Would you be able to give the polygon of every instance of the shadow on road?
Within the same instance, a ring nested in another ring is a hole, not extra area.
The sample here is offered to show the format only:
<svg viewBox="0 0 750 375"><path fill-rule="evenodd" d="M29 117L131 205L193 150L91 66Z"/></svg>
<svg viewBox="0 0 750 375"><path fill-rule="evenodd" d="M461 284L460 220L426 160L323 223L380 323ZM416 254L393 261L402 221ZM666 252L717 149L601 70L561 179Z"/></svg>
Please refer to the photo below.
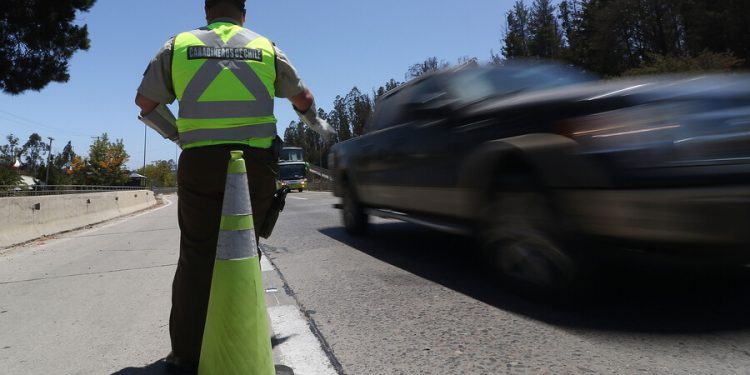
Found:
<svg viewBox="0 0 750 375"><path fill-rule="evenodd" d="M165 359L161 359L144 367L137 368L135 367L129 367L110 374L113 375L157 375L168 374ZM271 343L273 348L283 343L293 336L285 336L281 337L274 335L271 339ZM277 374L294 374L281 365L277 365ZM286 372L280 372L282 371L288 371Z"/></svg>
<svg viewBox="0 0 750 375"><path fill-rule="evenodd" d="M501 309L525 315L547 323L570 328L670 334L675 333L706 333L750 328L750 272L746 269L740 272L717 274L679 272L665 268L648 271L634 266L617 270L607 269L605 273L594 278L581 297L561 303L551 303L514 294L502 288L501 283L480 268L470 255L475 245L460 237L435 232L405 223L395 222L372 225L369 234L363 237L352 237L341 228L322 228L322 233L357 250L409 272Z"/></svg>
<svg viewBox="0 0 750 375"><path fill-rule="evenodd" d="M112 373L112 375L159 375L168 374L166 365L164 359L161 359L153 363L144 367L139 368L131 367L120 370L116 372Z"/></svg>

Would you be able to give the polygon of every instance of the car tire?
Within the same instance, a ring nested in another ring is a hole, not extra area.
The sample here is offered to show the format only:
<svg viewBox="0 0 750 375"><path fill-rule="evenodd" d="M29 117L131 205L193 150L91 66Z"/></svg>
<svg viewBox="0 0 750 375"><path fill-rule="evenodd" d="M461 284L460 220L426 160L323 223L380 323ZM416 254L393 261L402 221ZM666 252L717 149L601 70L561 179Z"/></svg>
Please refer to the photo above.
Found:
<svg viewBox="0 0 750 375"><path fill-rule="evenodd" d="M303 189L301 188L297 190L299 191L297 192L302 193L303 191Z"/></svg>
<svg viewBox="0 0 750 375"><path fill-rule="evenodd" d="M571 291L580 279L580 265L566 248L565 234L561 227L549 194L538 186L530 176L513 176L511 187L496 189L490 195L490 203L485 213L480 236L482 240L483 259L493 272L499 273L504 283L512 288L545 293Z"/></svg>
<svg viewBox="0 0 750 375"><path fill-rule="evenodd" d="M358 236L366 233L368 225L368 217L365 212L364 208L358 200L354 187L350 184L348 184L343 191L342 218L346 231L351 235Z"/></svg>

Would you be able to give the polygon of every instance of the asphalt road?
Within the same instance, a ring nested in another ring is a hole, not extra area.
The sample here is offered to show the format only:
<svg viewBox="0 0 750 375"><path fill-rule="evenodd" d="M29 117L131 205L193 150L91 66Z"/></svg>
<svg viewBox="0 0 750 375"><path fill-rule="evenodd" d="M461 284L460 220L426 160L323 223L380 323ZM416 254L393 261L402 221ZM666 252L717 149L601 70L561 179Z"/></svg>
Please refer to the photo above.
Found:
<svg viewBox="0 0 750 375"><path fill-rule="evenodd" d="M475 245L463 238L437 233L408 224L378 219L367 237L351 238L341 227L338 211L330 207L338 201L327 193L291 194L274 236L264 245L269 257L282 274L297 301L320 333L343 374L746 374L750 373L750 273L714 274L681 273L666 269L625 268L600 277L585 297L568 303L549 303L512 294L477 268L469 255Z"/></svg>
<svg viewBox="0 0 750 375"><path fill-rule="evenodd" d="M369 237L351 238L340 227L339 212L330 206L338 201L326 192L291 193L272 239L262 245L277 271L264 272L271 319L278 331L289 332L276 339L277 349L294 342L300 334L281 325L299 309L333 367L341 374L750 374L750 277L749 273L703 275L625 268L599 280L586 297L569 304L550 303L512 294L481 271L468 255L474 246L470 241L394 221L376 220ZM167 327L170 289L177 253L178 237L175 204L147 213L0 252L0 374L163 374L162 358L169 350ZM292 362L308 355L291 345L283 357Z"/></svg>

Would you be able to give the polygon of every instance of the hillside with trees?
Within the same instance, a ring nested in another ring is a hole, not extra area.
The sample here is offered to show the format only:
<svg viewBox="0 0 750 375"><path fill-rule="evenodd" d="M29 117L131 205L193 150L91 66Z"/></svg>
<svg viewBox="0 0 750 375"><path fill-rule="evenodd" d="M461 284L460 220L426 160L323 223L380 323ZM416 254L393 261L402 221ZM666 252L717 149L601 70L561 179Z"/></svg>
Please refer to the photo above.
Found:
<svg viewBox="0 0 750 375"><path fill-rule="evenodd" d="M506 15L506 28L503 38L502 54L505 59L526 58L549 58L569 62L605 77L639 74L668 73L683 71L725 71L738 68L747 68L750 55L750 2L739 0L710 1L706 0L564 0L555 5L551 0L534 0L531 4L518 0Z"/></svg>

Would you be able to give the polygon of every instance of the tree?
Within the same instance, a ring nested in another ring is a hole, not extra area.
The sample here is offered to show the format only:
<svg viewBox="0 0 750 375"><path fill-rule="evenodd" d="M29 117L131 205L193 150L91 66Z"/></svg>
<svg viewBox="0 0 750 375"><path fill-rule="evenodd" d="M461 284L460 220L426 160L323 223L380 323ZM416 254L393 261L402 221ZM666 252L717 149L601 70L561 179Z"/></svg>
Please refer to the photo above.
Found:
<svg viewBox="0 0 750 375"><path fill-rule="evenodd" d="M329 153L331 148L336 142L330 139L326 141L318 135L317 136L320 141L320 147L319 154L317 160L313 158L309 159L314 163L316 163L320 166L324 168L328 168L328 160L327 156ZM327 121L329 120L328 115L323 109L319 108L318 113L319 116Z"/></svg>
<svg viewBox="0 0 750 375"><path fill-rule="evenodd" d="M333 105L333 110L328 114L329 122L336 132L336 140L339 142L347 140L352 137L351 127L345 99L340 96L336 96Z"/></svg>
<svg viewBox="0 0 750 375"><path fill-rule="evenodd" d="M346 95L345 100L347 110L347 114L351 124L353 136L359 136L364 134L365 125L372 112L372 103L370 97L366 94L361 93L357 87L355 87Z"/></svg>
<svg viewBox="0 0 750 375"><path fill-rule="evenodd" d="M297 130L298 126L297 121L291 121L284 133L283 141L285 145L292 146L300 147L301 143L301 138Z"/></svg>
<svg viewBox="0 0 750 375"><path fill-rule="evenodd" d="M61 152L52 156L52 160L51 165L44 165L39 171L39 176L43 176L46 177L46 171L49 166L50 169L48 185L70 185L74 184L74 178L72 172L72 168L73 162L77 155L73 150L72 144L69 140L68 142Z"/></svg>
<svg viewBox="0 0 750 375"><path fill-rule="evenodd" d="M506 27L505 34L503 39L504 45L501 50L502 54L506 59L510 59L518 57L527 57L530 55L528 46L530 38L528 29L529 25L529 10L522 0L518 0L514 3L513 8L506 13ZM493 57L493 61L499 62L499 57Z"/></svg>
<svg viewBox="0 0 750 375"><path fill-rule="evenodd" d="M739 0L714 1L704 0L563 0L559 7L559 16L564 36L565 48L562 54L566 60L605 76L617 76L623 74L639 74L702 70L724 70L750 66L750 45L746 42L750 36L750 2Z"/></svg>
<svg viewBox="0 0 750 375"><path fill-rule="evenodd" d="M435 57L430 57L420 63L414 64L409 68L405 76L407 80L417 78L427 73L428 73L444 69L451 65L446 62L438 59Z"/></svg>
<svg viewBox="0 0 750 375"><path fill-rule="evenodd" d="M644 62L641 66L625 71L623 75L661 74L676 72L709 72L714 71L725 72L741 66L744 61L734 56L732 52L717 53L706 50L698 56L692 57L677 57L658 55L654 55L651 62Z"/></svg>
<svg viewBox="0 0 750 375"><path fill-rule="evenodd" d="M124 167L125 162L129 159L129 155L126 153L122 138L110 143L107 133L103 133L90 147L89 156L85 163L86 167L86 180L87 184L104 186L120 186L126 184L130 177Z"/></svg>
<svg viewBox="0 0 750 375"><path fill-rule="evenodd" d="M0 163L8 165L13 165L18 158L20 153L19 139L12 134L6 136L7 145L0 146Z"/></svg>
<svg viewBox="0 0 750 375"><path fill-rule="evenodd" d="M588 0L562 0L559 6L559 18L561 22L561 30L565 47L561 54L563 59L582 65L586 65L585 59L587 51L587 43L586 39L587 35L586 11L588 4Z"/></svg>
<svg viewBox="0 0 750 375"><path fill-rule="evenodd" d="M21 177L19 173L11 168L11 167L5 164L0 164L0 190L3 190L1 186L10 186L17 185L21 181Z"/></svg>
<svg viewBox="0 0 750 375"><path fill-rule="evenodd" d="M322 137L311 128L307 126L301 121L292 121L284 132L284 145L300 147L304 150L306 161L325 167L327 162L326 157L334 141L323 141ZM322 108L318 108L318 116L324 120L328 120L328 114Z"/></svg>
<svg viewBox="0 0 750 375"><path fill-rule="evenodd" d="M72 180L72 184L77 185L87 185L89 182L88 170L87 165L87 160L79 155L73 157L68 173Z"/></svg>
<svg viewBox="0 0 750 375"><path fill-rule="evenodd" d="M719 1L697 0L672 0L676 5L684 25L684 38L687 51L693 56L699 55L705 50L718 53L730 51L738 58L743 60L745 69L750 67L750 21L750 2L743 0L727 0Z"/></svg>
<svg viewBox="0 0 750 375"><path fill-rule="evenodd" d="M0 4L0 44L0 89L9 94L18 94L27 90L41 90L50 82L65 82L69 81L68 66L69 60L76 51L89 49L88 29L86 25L78 26L75 21L76 12L87 12L93 5L96 0L3 0Z"/></svg>
<svg viewBox="0 0 750 375"><path fill-rule="evenodd" d="M42 164L42 154L49 151L49 145L43 142L43 138L37 133L32 133L22 147L19 156L22 160L21 169L31 173L33 177L38 177L38 171Z"/></svg>
<svg viewBox="0 0 750 375"><path fill-rule="evenodd" d="M555 58L559 57L562 46L562 38L555 15L555 9L549 0L534 0L529 16L528 29L529 36L528 43L528 51L530 56L545 58Z"/></svg>
<svg viewBox="0 0 750 375"><path fill-rule="evenodd" d="M174 160L165 161L167 160L159 160L146 165L145 169L141 168L136 171L140 174L146 176L148 182L151 186L162 187L176 187L176 171L174 168Z"/></svg>
<svg viewBox="0 0 750 375"><path fill-rule="evenodd" d="M322 137L310 127L305 126L303 129L303 147L307 161L322 166L322 152L324 146L322 141ZM318 115L325 119L326 113L320 109L318 111Z"/></svg>
<svg viewBox="0 0 750 375"><path fill-rule="evenodd" d="M69 168L72 162L77 155L74 151L72 145L69 140L62 152L55 158L55 165L61 168Z"/></svg>
<svg viewBox="0 0 750 375"><path fill-rule="evenodd" d="M373 90L373 102L377 102L378 99L386 93L396 88L402 84L403 83L393 80L395 79L391 79L384 84L384 85L379 87L375 90Z"/></svg>
<svg viewBox="0 0 750 375"><path fill-rule="evenodd" d="M7 185L15 185L20 182L21 178L18 172L14 170L13 166L17 158L18 142L20 141L12 134L5 136L8 144L0 146L0 186Z"/></svg>

